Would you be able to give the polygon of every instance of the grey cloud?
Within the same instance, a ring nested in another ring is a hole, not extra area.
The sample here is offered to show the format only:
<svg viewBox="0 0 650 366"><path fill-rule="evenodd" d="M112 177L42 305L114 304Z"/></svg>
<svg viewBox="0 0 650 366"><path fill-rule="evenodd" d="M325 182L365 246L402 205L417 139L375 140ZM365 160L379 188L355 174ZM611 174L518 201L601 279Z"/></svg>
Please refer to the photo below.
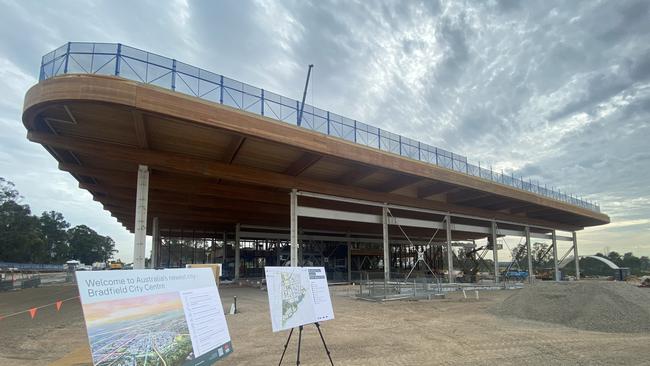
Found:
<svg viewBox="0 0 650 366"><path fill-rule="evenodd" d="M610 18L610 22L604 24L605 30L599 33L598 37L606 42L617 42L627 37L641 35L639 36L647 35L647 32L650 28L648 21L648 15L650 15L650 4L646 1L640 0L638 1L624 1L619 3L617 8L612 13L608 14ZM607 26L608 23L613 25ZM603 27L603 24L598 25Z"/></svg>
<svg viewBox="0 0 650 366"><path fill-rule="evenodd" d="M465 70L464 67L467 63L469 58L469 51L467 41L470 31L464 14L462 13L455 18L447 17L443 17L440 22L437 31L436 36L441 44L445 46L443 60L441 64L437 70L435 78L438 83L447 84L452 82L463 74Z"/></svg>
<svg viewBox="0 0 650 366"><path fill-rule="evenodd" d="M650 133L650 49L646 43L650 33L647 1L448 1L396 2L303 1L189 2L187 9L179 9L177 3L154 2L112 1L43 3L34 1L7 2L0 17L0 57L8 60L26 73L36 76L41 55L70 40L120 42L163 54L296 99L301 95L307 64L314 63L313 88L306 99L319 107L468 156L473 161L515 168L517 174L598 200L618 220L650 216L648 184L650 160L646 141ZM2 135L1 164L9 179L19 180L25 198L38 197L39 205L59 206L52 191L42 192L20 168L32 162L55 169L50 157L26 142L21 126ZM70 205L70 216L81 221L84 215L102 217L106 228L115 223L98 208L83 213ZM17 108L2 108L0 116L19 124L20 100L16 100ZM59 183L71 190L77 189L73 179L58 175Z"/></svg>

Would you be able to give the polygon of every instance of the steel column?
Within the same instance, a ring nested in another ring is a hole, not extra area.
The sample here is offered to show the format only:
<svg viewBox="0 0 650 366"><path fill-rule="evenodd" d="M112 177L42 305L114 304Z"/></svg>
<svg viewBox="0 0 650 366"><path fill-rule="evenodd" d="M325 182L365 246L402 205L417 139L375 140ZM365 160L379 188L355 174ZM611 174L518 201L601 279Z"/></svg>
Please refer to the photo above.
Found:
<svg viewBox="0 0 650 366"><path fill-rule="evenodd" d="M290 263L292 267L298 267L298 237L297 202L297 189L292 189L290 196Z"/></svg>
<svg viewBox="0 0 650 366"><path fill-rule="evenodd" d="M498 259L497 236L497 225L495 221L491 221L491 235L493 247L493 255L494 267L495 283L499 283L499 266Z"/></svg>
<svg viewBox="0 0 650 366"><path fill-rule="evenodd" d="M388 230L388 208L384 206L382 209L382 225L383 229L382 233L383 241L383 251L384 273L384 279L389 281L390 277L390 258Z"/></svg>
<svg viewBox="0 0 650 366"><path fill-rule="evenodd" d="M156 268L159 264L160 237L159 218L155 216L152 221L152 246L150 264L149 268Z"/></svg>
<svg viewBox="0 0 650 366"><path fill-rule="evenodd" d="M348 282L352 282L351 260L351 247L350 234L348 233L346 234L347 248L347 262Z"/></svg>
<svg viewBox="0 0 650 366"><path fill-rule="evenodd" d="M448 283L455 283L455 278L453 274L454 269L453 262L453 255L451 242L452 238L450 215L446 215L444 221L445 219L446 237L447 251L448 273Z"/></svg>
<svg viewBox="0 0 650 366"><path fill-rule="evenodd" d="M115 73L113 73L117 76L120 76L121 64L121 54L122 44L118 43L117 46L116 58L115 69Z"/></svg>
<svg viewBox="0 0 650 366"><path fill-rule="evenodd" d="M532 284L534 280L534 273L532 261L531 243L530 234L530 229L527 225L525 228L525 237L527 250L528 274L528 282Z"/></svg>
<svg viewBox="0 0 650 366"><path fill-rule="evenodd" d="M241 224L237 223L235 229L235 270L234 279L238 281L240 274L240 241L240 225Z"/></svg>
<svg viewBox="0 0 650 366"><path fill-rule="evenodd" d="M556 232L554 229L552 232L552 243L553 253L554 273L554 277L555 281L560 281L560 277L558 261L557 254L557 243Z"/></svg>
<svg viewBox="0 0 650 366"><path fill-rule="evenodd" d="M576 276L576 280L580 280L579 256L578 252L577 241L577 234L574 230L573 235L573 247L575 266Z"/></svg>
<svg viewBox="0 0 650 366"><path fill-rule="evenodd" d="M68 42L67 45L67 49L65 57L64 70L64 74L67 74L68 72L68 66L70 54L71 42ZM118 47L119 49L119 46Z"/></svg>
<svg viewBox="0 0 650 366"><path fill-rule="evenodd" d="M134 269L144 269L145 265L146 231L147 231L147 210L148 202L149 180L149 168L145 165L139 165L137 180L136 202L135 223L134 250L133 261Z"/></svg>
<svg viewBox="0 0 650 366"><path fill-rule="evenodd" d="M297 243L298 243L297 250L298 253L297 258L298 263L296 264L299 266L303 266L304 264L304 257L303 253L304 249L304 231L300 229L298 230Z"/></svg>
<svg viewBox="0 0 650 366"><path fill-rule="evenodd" d="M223 238L222 255L222 266L221 270L222 276L225 276L226 274L226 258L227 238L227 234L224 230L223 234Z"/></svg>

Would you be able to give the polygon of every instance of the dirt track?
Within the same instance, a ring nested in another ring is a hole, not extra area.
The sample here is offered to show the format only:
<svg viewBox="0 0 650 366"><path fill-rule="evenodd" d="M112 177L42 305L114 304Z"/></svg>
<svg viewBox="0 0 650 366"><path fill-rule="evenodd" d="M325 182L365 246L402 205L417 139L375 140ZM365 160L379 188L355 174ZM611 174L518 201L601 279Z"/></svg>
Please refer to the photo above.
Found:
<svg viewBox="0 0 650 366"><path fill-rule="evenodd" d="M482 293L480 301L464 301L461 294L456 294L445 300L405 302L373 303L348 298L346 288L332 288L336 319L323 324L322 328L336 365L615 365L650 365L650 334L598 333L539 322L497 318L486 311L488 307L508 296L507 292ZM88 346L78 299L65 303L58 314L54 307L39 311L35 319L31 320L28 313L0 321L0 365L41 365L60 358L70 351ZM225 308L229 307L233 296L238 296L239 315L227 316L235 353L219 364L228 365L276 365L289 332L272 333L268 312L268 304L265 292L249 288L223 288L221 293ZM0 315L76 295L76 288L71 286L59 286L6 293L0 294ZM314 326L306 326L304 332L301 359L303 365L327 365L327 359ZM285 364L295 363L296 338L288 348Z"/></svg>

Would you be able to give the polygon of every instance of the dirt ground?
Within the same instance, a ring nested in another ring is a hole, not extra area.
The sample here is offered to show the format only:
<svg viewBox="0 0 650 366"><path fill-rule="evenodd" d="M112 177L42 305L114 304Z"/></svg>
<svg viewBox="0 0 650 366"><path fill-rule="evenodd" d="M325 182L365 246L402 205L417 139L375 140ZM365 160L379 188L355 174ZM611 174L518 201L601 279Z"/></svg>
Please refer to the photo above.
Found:
<svg viewBox="0 0 650 366"><path fill-rule="evenodd" d="M461 294L454 294L443 300L408 301L375 303L349 298L347 287L331 287L336 319L322 324L322 329L336 365L609 365L650 365L650 334L601 333L581 330L540 322L498 318L485 311L492 304L510 295L507 291L481 293L481 300L464 300ZM80 305L77 299L64 303L59 313L53 306L39 310L33 321L27 313L0 320L0 365L43 365L59 359L70 352L88 347ZM289 332L272 333L266 292L251 288L222 288L220 292L226 309L231 305L233 296L237 296L239 315L226 315L235 352L219 364L226 365L276 365ZM76 287L67 285L0 293L0 316L76 295ZM314 326L305 326L301 351L301 363L305 365L328 365L327 357ZM288 349L284 364L295 363L297 339L295 334Z"/></svg>

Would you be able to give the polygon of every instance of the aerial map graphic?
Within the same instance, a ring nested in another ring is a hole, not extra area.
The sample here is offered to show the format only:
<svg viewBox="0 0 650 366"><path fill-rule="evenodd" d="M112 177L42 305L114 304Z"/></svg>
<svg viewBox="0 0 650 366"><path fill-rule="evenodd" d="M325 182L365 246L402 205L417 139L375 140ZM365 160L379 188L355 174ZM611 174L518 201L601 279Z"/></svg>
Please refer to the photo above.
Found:
<svg viewBox="0 0 650 366"><path fill-rule="evenodd" d="M95 365L111 365L115 366L124 365L162 365L166 366L181 365L194 358L192 351L192 345L185 317L181 300L178 293L174 292L150 296L146 296L110 301L88 304L84 305L84 313L88 321L88 331L93 359Z"/></svg>
<svg viewBox="0 0 650 366"><path fill-rule="evenodd" d="M296 314L307 293L307 289L303 286L303 282L299 273L293 273L281 272L281 288L282 310L282 325L285 326L290 319Z"/></svg>

